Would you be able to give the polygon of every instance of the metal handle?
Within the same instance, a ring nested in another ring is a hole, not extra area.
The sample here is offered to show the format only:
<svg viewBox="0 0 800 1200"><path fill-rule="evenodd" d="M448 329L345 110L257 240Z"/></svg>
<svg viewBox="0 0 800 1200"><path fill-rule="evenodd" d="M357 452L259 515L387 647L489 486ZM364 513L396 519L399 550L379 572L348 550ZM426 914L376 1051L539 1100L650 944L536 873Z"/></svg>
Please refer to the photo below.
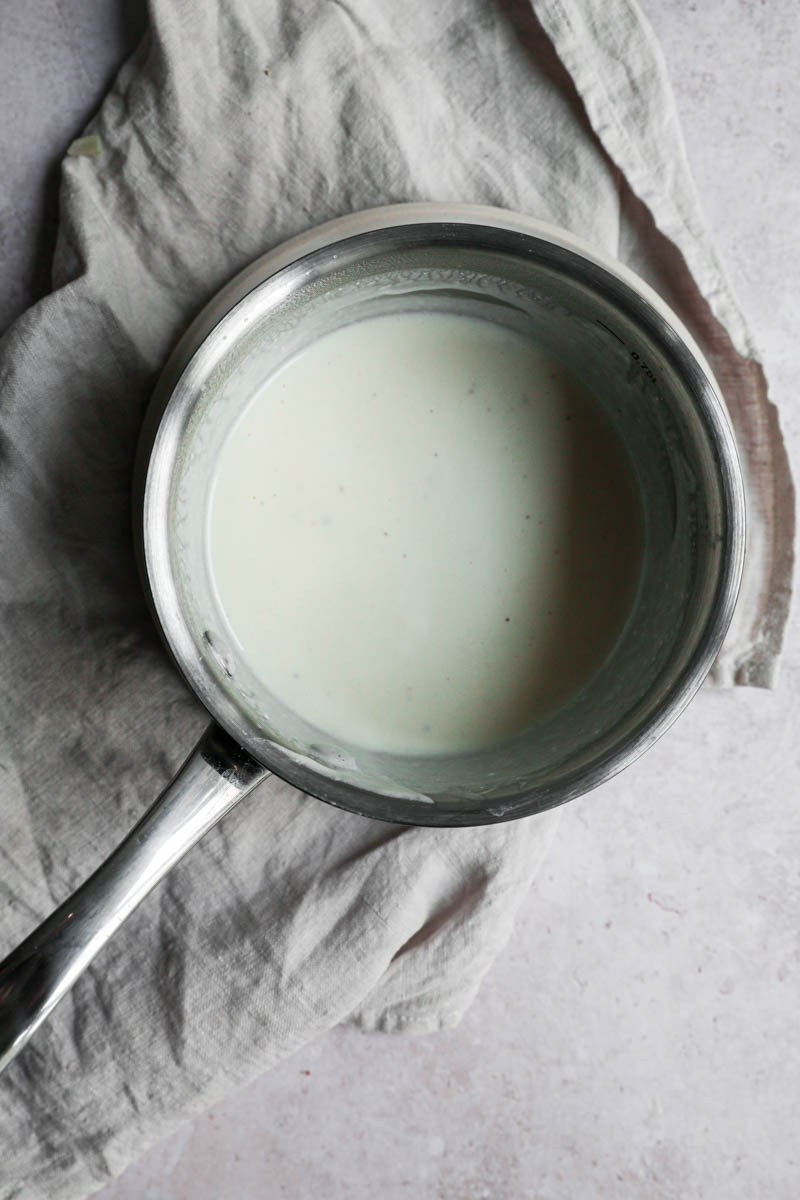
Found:
<svg viewBox="0 0 800 1200"><path fill-rule="evenodd" d="M0 964L0 1072L15 1057L115 931L172 866L227 812L269 772L213 723L176 776L133 830L97 871Z"/></svg>

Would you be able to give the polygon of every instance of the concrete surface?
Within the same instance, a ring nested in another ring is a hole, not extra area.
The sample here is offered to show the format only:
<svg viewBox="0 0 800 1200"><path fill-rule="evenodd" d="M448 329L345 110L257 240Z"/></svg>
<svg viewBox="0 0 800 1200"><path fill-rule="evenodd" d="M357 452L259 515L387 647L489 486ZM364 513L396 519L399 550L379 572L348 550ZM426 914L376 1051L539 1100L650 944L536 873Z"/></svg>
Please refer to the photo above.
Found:
<svg viewBox="0 0 800 1200"><path fill-rule="evenodd" d="M794 628L776 692L703 693L673 731L627 774L565 811L559 838L505 952L463 1025L453 1032L413 1040L335 1031L158 1147L101 1194L103 1200L366 1199L527 1200L696 1200L794 1200L800 1193L800 944L797 933L800 892L800 739L797 735L800 641ZM800 22L794 0L646 0L672 73L698 187L738 293L760 341L795 463L800 444L796 318L800 307L800 75ZM0 17L0 325L46 288L46 264L54 229L53 165L98 99L118 57L136 42L142 6L98 0L5 0Z"/></svg>

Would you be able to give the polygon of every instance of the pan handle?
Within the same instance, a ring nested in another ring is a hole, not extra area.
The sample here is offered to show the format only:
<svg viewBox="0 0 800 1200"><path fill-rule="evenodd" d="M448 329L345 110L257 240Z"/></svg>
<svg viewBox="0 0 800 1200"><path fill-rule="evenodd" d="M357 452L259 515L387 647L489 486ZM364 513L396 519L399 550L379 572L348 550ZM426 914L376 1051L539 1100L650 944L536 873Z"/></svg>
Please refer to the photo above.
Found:
<svg viewBox="0 0 800 1200"><path fill-rule="evenodd" d="M134 909L172 867L225 813L270 773L215 724L210 726L175 778L122 843L84 884L0 963L0 1072L16 1055L104 945Z"/></svg>

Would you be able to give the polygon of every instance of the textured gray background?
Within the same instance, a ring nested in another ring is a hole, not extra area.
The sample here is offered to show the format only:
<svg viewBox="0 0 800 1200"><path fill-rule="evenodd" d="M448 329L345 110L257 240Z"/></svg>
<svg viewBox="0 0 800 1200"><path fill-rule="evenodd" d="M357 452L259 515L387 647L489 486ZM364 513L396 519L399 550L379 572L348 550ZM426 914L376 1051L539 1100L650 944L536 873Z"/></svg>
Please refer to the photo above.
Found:
<svg viewBox="0 0 800 1200"><path fill-rule="evenodd" d="M336 1031L159 1147L103 1194L104 1200L216 1200L231 1197L351 1200L443 1197L447 1200L549 1200L608 1196L617 1200L794 1199L800 1194L797 1109L800 1098L800 853L798 708L800 640L791 628L785 668L775 693L702 694L672 733L626 775L565 810L560 836L506 951L460 1030L414 1041ZM761 346L794 461L800 448L797 317L800 307L800 21L795 0L646 0L673 78L697 185L726 263ZM45 291L56 224L58 158L98 102L121 56L133 47L144 25L143 4L127 0L0 0L0 328Z"/></svg>

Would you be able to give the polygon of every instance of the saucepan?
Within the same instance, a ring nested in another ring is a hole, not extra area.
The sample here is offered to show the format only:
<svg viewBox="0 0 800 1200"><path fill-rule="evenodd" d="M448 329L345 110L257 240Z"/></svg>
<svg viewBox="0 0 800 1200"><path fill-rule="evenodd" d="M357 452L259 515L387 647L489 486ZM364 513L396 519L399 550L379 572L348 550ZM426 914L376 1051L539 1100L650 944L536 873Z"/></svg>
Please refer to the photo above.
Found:
<svg viewBox="0 0 800 1200"><path fill-rule="evenodd" d="M435 826L479 825L530 816L589 791L635 760L670 726L700 686L720 649L732 616L743 567L746 508L734 439L714 377L688 332L658 296L627 269L563 231L500 210L453 205L402 205L341 218L272 252L245 271L202 313L172 356L160 381L141 436L134 515L143 581L167 648L187 683L214 720L174 780L108 861L0 965L0 1065L15 1055L129 913L185 852L242 797L271 773L329 804L382 821ZM288 709L255 674L222 619L203 544L209 483L224 435L240 402L291 357L326 333L367 317L406 310L465 313L528 330L603 401L631 460L641 503L644 550L635 598L621 634L591 679L545 717L497 745L447 755L383 753L335 740Z"/></svg>

